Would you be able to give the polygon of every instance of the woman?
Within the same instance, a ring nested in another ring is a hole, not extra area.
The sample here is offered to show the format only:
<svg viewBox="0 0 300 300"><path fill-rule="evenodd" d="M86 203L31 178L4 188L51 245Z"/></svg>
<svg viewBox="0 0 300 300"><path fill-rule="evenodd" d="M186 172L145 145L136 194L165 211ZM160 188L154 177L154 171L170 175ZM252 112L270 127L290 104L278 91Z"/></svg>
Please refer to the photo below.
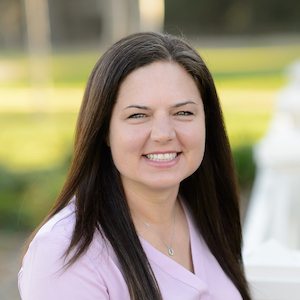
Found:
<svg viewBox="0 0 300 300"><path fill-rule="evenodd" d="M241 232L239 214L239 202L235 171L218 99L212 77L200 56L183 40L167 35L152 33L138 33L122 39L105 52L92 71L85 92L78 119L73 160L69 174L63 189L50 213L36 232L23 259L23 266L19 274L19 289L23 300L52 299L206 299L221 300L250 299L244 274L241 253Z"/></svg>

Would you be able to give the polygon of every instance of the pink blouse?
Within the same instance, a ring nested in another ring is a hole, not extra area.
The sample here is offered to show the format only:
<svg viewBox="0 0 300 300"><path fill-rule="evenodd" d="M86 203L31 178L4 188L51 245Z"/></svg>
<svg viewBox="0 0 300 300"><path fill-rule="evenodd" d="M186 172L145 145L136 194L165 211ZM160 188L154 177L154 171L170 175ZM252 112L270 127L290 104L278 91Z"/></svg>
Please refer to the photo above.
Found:
<svg viewBox="0 0 300 300"><path fill-rule="evenodd" d="M75 222L75 204L71 201L68 206L56 215L41 228L31 243L23 261L22 267L19 273L19 289L22 300L95 300L102 299L121 300L130 299L128 289L118 260L111 246L104 244L101 235L97 232L87 252L81 257L68 269L64 273L61 269L64 263L61 257L69 244ZM148 258L160 288L164 300L242 300L241 295L231 281L226 275L215 258L211 253L196 227L193 218L186 205L182 202L188 222L190 234L192 258L194 267L194 274L160 252L143 239L139 238Z"/></svg>

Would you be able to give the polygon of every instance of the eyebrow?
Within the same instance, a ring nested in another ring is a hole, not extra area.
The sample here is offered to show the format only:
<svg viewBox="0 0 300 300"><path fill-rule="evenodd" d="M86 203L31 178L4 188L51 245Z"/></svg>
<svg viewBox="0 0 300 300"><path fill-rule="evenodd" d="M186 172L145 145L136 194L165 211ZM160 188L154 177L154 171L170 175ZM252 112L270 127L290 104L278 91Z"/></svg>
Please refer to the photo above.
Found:
<svg viewBox="0 0 300 300"><path fill-rule="evenodd" d="M125 107L124 110L130 108L136 108L144 110L151 110L151 108L146 106L132 105Z"/></svg>
<svg viewBox="0 0 300 300"><path fill-rule="evenodd" d="M185 101L187 102L178 103L170 107L172 108L176 108L189 104L193 104L197 105L195 102L191 101Z"/></svg>
<svg viewBox="0 0 300 300"><path fill-rule="evenodd" d="M191 101L188 101L184 102L178 103L170 107L173 108L171 109L181 107L188 104L193 104L198 105L195 102ZM126 107L125 106L124 110L130 108L135 108L145 110L151 110L151 108L147 106L134 105L131 105Z"/></svg>

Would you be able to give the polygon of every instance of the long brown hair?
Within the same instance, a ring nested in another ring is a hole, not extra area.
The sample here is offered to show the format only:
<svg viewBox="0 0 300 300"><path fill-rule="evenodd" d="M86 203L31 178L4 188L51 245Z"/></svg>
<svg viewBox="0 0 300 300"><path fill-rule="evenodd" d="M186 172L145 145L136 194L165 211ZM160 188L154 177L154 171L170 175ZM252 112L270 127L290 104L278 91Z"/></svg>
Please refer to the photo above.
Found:
<svg viewBox="0 0 300 300"><path fill-rule="evenodd" d="M224 271L238 289L244 300L250 299L246 280L244 274L241 253L241 230L239 212L239 196L235 170L218 98L212 76L198 53L182 39L167 35L148 32L133 34L119 41L106 51L96 64L89 78L78 118L73 161L67 178L63 188L51 211L41 226L65 207L74 195L76 196L76 223L66 257L75 249L75 253L68 262L67 266L73 264L88 248L93 239L94 233L97 229L104 238L110 242L121 264L131 298L135 300L157 300L162 298L157 282L135 230L118 172L112 160L110 149L105 142L108 132L110 120L120 85L126 76L136 69L157 61L173 61L184 67L192 76L199 89L203 100L206 119L206 148L202 163L196 172L182 182L180 186L180 193L191 207L199 229L208 246ZM37 229L32 236L36 235Z"/></svg>

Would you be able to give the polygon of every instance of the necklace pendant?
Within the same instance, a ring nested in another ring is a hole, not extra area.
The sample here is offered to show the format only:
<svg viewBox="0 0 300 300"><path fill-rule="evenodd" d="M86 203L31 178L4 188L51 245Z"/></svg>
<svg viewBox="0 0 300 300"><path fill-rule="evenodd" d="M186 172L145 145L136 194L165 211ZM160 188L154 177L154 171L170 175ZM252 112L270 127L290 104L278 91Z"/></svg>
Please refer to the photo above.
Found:
<svg viewBox="0 0 300 300"><path fill-rule="evenodd" d="M169 255L173 256L174 254L174 250L171 248L168 249Z"/></svg>

